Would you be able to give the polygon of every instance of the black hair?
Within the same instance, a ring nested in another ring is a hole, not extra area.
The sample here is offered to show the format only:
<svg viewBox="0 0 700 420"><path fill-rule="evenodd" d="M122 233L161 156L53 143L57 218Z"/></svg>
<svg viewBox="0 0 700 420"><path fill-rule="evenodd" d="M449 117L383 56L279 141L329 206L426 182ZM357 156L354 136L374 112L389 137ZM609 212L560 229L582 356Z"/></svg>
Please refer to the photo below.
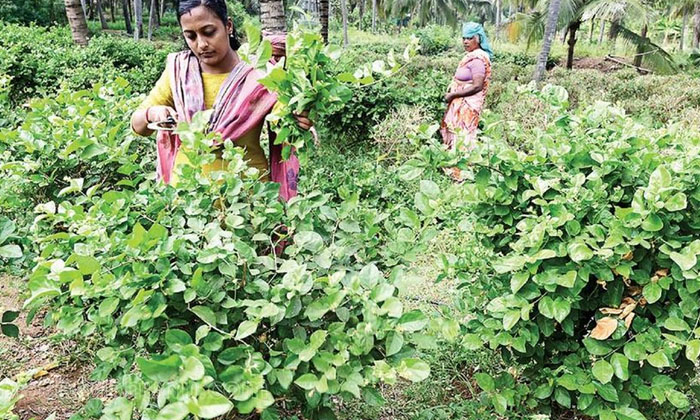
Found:
<svg viewBox="0 0 700 420"><path fill-rule="evenodd" d="M202 6L206 7L219 17L225 27L228 22L228 14L225 0L180 0L178 6L177 15L178 23L180 23L181 17L185 14L191 12L191 10L197 7ZM232 24L232 33L229 38L231 48L235 51L239 49L241 45L236 33L236 28Z"/></svg>

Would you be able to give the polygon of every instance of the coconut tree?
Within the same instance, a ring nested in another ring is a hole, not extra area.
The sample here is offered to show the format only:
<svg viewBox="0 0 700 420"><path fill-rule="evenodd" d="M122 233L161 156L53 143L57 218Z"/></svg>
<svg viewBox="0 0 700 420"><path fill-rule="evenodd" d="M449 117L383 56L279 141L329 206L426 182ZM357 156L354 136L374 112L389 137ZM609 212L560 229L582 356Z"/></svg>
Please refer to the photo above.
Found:
<svg viewBox="0 0 700 420"><path fill-rule="evenodd" d="M124 17L126 30L127 34L133 34L133 29L131 23L131 18L129 8L129 3L128 5L129 0L121 0L122 2L122 12Z"/></svg>
<svg viewBox="0 0 700 420"><path fill-rule="evenodd" d="M593 0L586 8L583 18L587 19L596 16L612 22L611 29L614 29L616 36L620 36L627 42L637 47L633 64L639 68L644 60L652 67L662 72L672 72L676 70L676 65L671 55L660 46L653 42L648 36L649 25L656 20L658 16L655 10L641 0ZM639 33L632 29L630 25L641 22L641 29Z"/></svg>
<svg viewBox="0 0 700 420"><path fill-rule="evenodd" d="M546 64L554 37L556 31L560 8L561 4L561 0L550 0L548 7L547 20L544 33L543 45L540 53L537 58L536 67L533 77L534 81L539 82L542 80L546 68Z"/></svg>
<svg viewBox="0 0 700 420"><path fill-rule="evenodd" d="M329 23L329 0L319 0L319 17L321 28L321 34L324 42L328 43Z"/></svg>
<svg viewBox="0 0 700 420"><path fill-rule="evenodd" d="M134 40L138 40L142 38L143 34L143 0L134 0L134 18L135 16Z"/></svg>
<svg viewBox="0 0 700 420"><path fill-rule="evenodd" d="M343 47L347 47L349 43L348 38L348 15L347 0L340 0L342 17L343 33Z"/></svg>
<svg viewBox="0 0 700 420"><path fill-rule="evenodd" d="M262 31L266 34L282 34L286 32L286 24L283 0L260 0L260 15Z"/></svg>
<svg viewBox="0 0 700 420"><path fill-rule="evenodd" d="M73 40L77 45L86 46L88 42L88 29L83 9L81 4L81 0L65 0L66 13L70 27Z"/></svg>
<svg viewBox="0 0 700 420"><path fill-rule="evenodd" d="M688 23L689 18L695 11L697 0L678 0L675 4L672 9L672 16L676 18L682 18L682 21L680 35L680 43L679 47L680 51L684 51L685 46L686 30Z"/></svg>

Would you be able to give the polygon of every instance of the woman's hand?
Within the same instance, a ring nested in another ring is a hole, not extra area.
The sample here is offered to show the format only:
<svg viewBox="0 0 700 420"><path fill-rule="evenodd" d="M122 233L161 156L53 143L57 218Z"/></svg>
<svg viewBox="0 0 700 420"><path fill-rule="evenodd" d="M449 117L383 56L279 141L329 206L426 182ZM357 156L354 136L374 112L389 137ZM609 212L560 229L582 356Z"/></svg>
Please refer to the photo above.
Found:
<svg viewBox="0 0 700 420"><path fill-rule="evenodd" d="M447 104L448 104L454 99L454 95L453 94L448 92L448 93L445 94L444 99Z"/></svg>
<svg viewBox="0 0 700 420"><path fill-rule="evenodd" d="M314 124L313 123L308 117L309 114L307 110L303 112L298 114L297 113L293 113L293 115L297 122L298 127L303 130L307 131L311 129L312 128Z"/></svg>
<svg viewBox="0 0 700 420"><path fill-rule="evenodd" d="M172 107L166 106L152 106L145 109L135 111L132 116L131 121L132 128L134 132L142 136L148 136L154 132L148 128L148 124L155 122L161 122L167 120L169 116L176 120L177 120L177 112Z"/></svg>
<svg viewBox="0 0 700 420"><path fill-rule="evenodd" d="M161 122L166 120L170 117L177 121L177 112L172 107L166 106L153 106L146 109L145 115L147 124L157 122Z"/></svg>

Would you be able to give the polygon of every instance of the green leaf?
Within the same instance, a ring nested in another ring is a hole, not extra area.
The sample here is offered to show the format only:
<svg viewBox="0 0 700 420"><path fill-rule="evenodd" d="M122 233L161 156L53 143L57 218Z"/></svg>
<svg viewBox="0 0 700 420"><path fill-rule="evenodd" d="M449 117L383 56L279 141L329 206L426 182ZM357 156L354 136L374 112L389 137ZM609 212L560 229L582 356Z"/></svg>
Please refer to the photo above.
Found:
<svg viewBox="0 0 700 420"><path fill-rule="evenodd" d="M10 244L8 245L0 246L0 257L9 258L7 259L14 258L21 258L23 254L21 249L18 245Z"/></svg>
<svg viewBox="0 0 700 420"><path fill-rule="evenodd" d="M0 326L0 331L1 331L3 335L14 338L18 338L19 336L19 329L16 325L12 324L3 324L1 325Z"/></svg>
<svg viewBox="0 0 700 420"><path fill-rule="evenodd" d="M178 373L181 362L180 358L176 355L172 355L160 360L153 359L137 358L137 363L142 373L148 378L154 381L161 382L165 382L169 380Z"/></svg>
<svg viewBox="0 0 700 420"><path fill-rule="evenodd" d="M614 374L614 370L612 365L608 362L604 360L598 360L593 364L592 369L593 376L597 379L603 384L610 382Z"/></svg>
<svg viewBox="0 0 700 420"><path fill-rule="evenodd" d="M700 340L695 339L688 342L686 348L685 352L686 358L693 362L697 360L700 353Z"/></svg>
<svg viewBox="0 0 700 420"><path fill-rule="evenodd" d="M495 410L498 414L504 415L507 411L508 404L507 400L503 395L499 394L494 394L491 400Z"/></svg>
<svg viewBox="0 0 700 420"><path fill-rule="evenodd" d="M330 308L329 304L323 300L318 299L310 304L307 308L304 314L311 321L316 321L320 319L327 313Z"/></svg>
<svg viewBox="0 0 700 420"><path fill-rule="evenodd" d="M505 313L503 320L503 327L507 332L514 327L520 319L521 311L519 310L512 310Z"/></svg>
<svg viewBox="0 0 700 420"><path fill-rule="evenodd" d="M414 310L404 314L399 320L398 325L402 331L412 332L422 330L427 324L428 320L426 316L419 310Z"/></svg>
<svg viewBox="0 0 700 420"><path fill-rule="evenodd" d="M647 357L647 360L649 364L657 368L669 367L671 364L669 359L665 352L661 351L656 351L658 352L654 353Z"/></svg>
<svg viewBox="0 0 700 420"><path fill-rule="evenodd" d="M223 395L217 392L209 390L204 390L198 397L195 403L190 403L189 408L192 413L198 417L207 419L221 416L229 412L233 408L233 404Z"/></svg>
<svg viewBox="0 0 700 420"><path fill-rule="evenodd" d="M595 386L598 393L604 400L615 403L619 402L618 394L616 389L611 383L605 384L601 384L595 383Z"/></svg>
<svg viewBox="0 0 700 420"><path fill-rule="evenodd" d="M295 380L294 383L303 389L310 390L314 389L318 380L314 374L310 373L306 373Z"/></svg>
<svg viewBox="0 0 700 420"><path fill-rule="evenodd" d="M216 321L216 316L212 309L206 306L199 305L191 308L190 310L206 323L211 326L215 326L217 322Z"/></svg>
<svg viewBox="0 0 700 420"><path fill-rule="evenodd" d="M181 402L177 402L166 405L157 413L156 420L181 420L189 415L189 411L186 404Z"/></svg>
<svg viewBox="0 0 700 420"><path fill-rule="evenodd" d="M19 316L19 312L15 311L5 311L2 315L1 319L3 323L8 323L12 322L18 318Z"/></svg>
<svg viewBox="0 0 700 420"><path fill-rule="evenodd" d="M387 334L386 343L386 356L388 357L393 355L397 353L402 349L404 342L403 336L400 332L392 331Z"/></svg>
<svg viewBox="0 0 700 420"><path fill-rule="evenodd" d="M236 333L235 339L240 340L249 336L256 332L259 323L257 321L253 321L247 320L240 324Z"/></svg>
<svg viewBox="0 0 700 420"><path fill-rule="evenodd" d="M614 410L618 420L646 420L646 417L641 413L635 409L628 407L625 407Z"/></svg>
<svg viewBox="0 0 700 420"><path fill-rule="evenodd" d="M365 402L369 405L373 407L381 407L385 405L386 401L379 391L373 388L362 388L362 395Z"/></svg>
<svg viewBox="0 0 700 420"><path fill-rule="evenodd" d="M686 195L682 192L677 192L677 193L665 201L664 205L666 209L672 212L677 211L684 210L687 206L687 199Z"/></svg>
<svg viewBox="0 0 700 420"><path fill-rule="evenodd" d="M665 328L671 331L690 331L690 326L683 320L679 318L673 316L666 319L664 323L664 328Z"/></svg>
<svg viewBox="0 0 700 420"><path fill-rule="evenodd" d="M510 286L513 293L517 293L527 282L529 278L529 273L525 271L513 274L511 278Z"/></svg>
<svg viewBox="0 0 700 420"><path fill-rule="evenodd" d="M561 286L568 288L572 288L574 286L577 274L577 272L573 270L567 272L567 273L563 275L557 276L556 283Z"/></svg>
<svg viewBox="0 0 700 420"><path fill-rule="evenodd" d="M548 296L546 296L540 300L538 304L538 309L541 314L546 317L551 319L554 318L554 301Z"/></svg>
<svg viewBox="0 0 700 420"><path fill-rule="evenodd" d="M491 375L484 373L475 373L474 377L477 383L481 389L487 392L494 392L496 388L495 387L495 383Z"/></svg>
<svg viewBox="0 0 700 420"><path fill-rule="evenodd" d="M435 182L428 180L420 180L420 191L424 194L431 199L435 200L440 197L440 190L438 186Z"/></svg>
<svg viewBox="0 0 700 420"><path fill-rule="evenodd" d="M606 408L599 411L599 420L616 420L617 418L612 410Z"/></svg>
<svg viewBox="0 0 700 420"><path fill-rule="evenodd" d="M313 252L317 252L321 250L324 246L323 239L320 234L313 231L302 231L297 233L294 237L294 242L299 246L309 251Z"/></svg>
<svg viewBox="0 0 700 420"><path fill-rule="evenodd" d="M686 395L678 391L674 390L670 390L666 392L666 397L672 405L679 409L684 409L688 408L690 404L689 400Z"/></svg>
<svg viewBox="0 0 700 420"><path fill-rule="evenodd" d="M166 331L164 338L166 344L170 349L174 349L177 346L184 346L192 343L192 339L188 333L184 331L176 329L170 329Z"/></svg>
<svg viewBox="0 0 700 420"><path fill-rule="evenodd" d="M662 293L662 289L658 284L653 282L645 285L643 290L643 294L649 304L652 304L658 301L661 297Z"/></svg>
<svg viewBox="0 0 700 420"><path fill-rule="evenodd" d="M625 345L623 350L626 357L633 361L641 361L646 359L647 353L644 347L640 344L636 342L630 342Z"/></svg>
<svg viewBox="0 0 700 420"><path fill-rule="evenodd" d="M419 382L427 378L430 373L430 369L428 364L419 359L411 358L402 360L397 372L400 376L413 382Z"/></svg>
<svg viewBox="0 0 700 420"><path fill-rule="evenodd" d="M584 243L580 241L576 241L578 242L573 242L568 245L567 251L571 259L575 262L579 262L591 259L594 255L591 249Z"/></svg>
<svg viewBox="0 0 700 420"><path fill-rule="evenodd" d="M195 357L191 356L186 358L183 364L183 370L182 374L187 378L194 381L197 381L203 378L205 373L205 368L201 361Z"/></svg>
<svg viewBox="0 0 700 420"><path fill-rule="evenodd" d="M669 256L682 270L687 271L692 269L697 263L697 258L695 254L690 250L686 249L684 253L671 252Z"/></svg>
<svg viewBox="0 0 700 420"><path fill-rule="evenodd" d="M286 369L282 369L280 370L276 370L275 372L279 383L285 390L289 388L289 387L292 382L294 373L291 371Z"/></svg>
<svg viewBox="0 0 700 420"><path fill-rule="evenodd" d="M629 359L620 353L615 353L611 358L611 364L613 368L615 376L624 381L629 380Z"/></svg>
<svg viewBox="0 0 700 420"><path fill-rule="evenodd" d="M92 256L88 256L76 255L75 257L76 263L77 261L78 268L83 275L90 275L94 273L99 270L101 266L98 260Z"/></svg>
<svg viewBox="0 0 700 420"><path fill-rule="evenodd" d="M649 214L647 218L643 221L642 226L643 229L650 232L655 232L660 231L663 227L663 221L658 215L654 214Z"/></svg>
<svg viewBox="0 0 700 420"><path fill-rule="evenodd" d="M571 307L570 303L566 300L562 298L558 297L553 304L553 314L555 319L560 323L564 321L567 317L571 311Z"/></svg>

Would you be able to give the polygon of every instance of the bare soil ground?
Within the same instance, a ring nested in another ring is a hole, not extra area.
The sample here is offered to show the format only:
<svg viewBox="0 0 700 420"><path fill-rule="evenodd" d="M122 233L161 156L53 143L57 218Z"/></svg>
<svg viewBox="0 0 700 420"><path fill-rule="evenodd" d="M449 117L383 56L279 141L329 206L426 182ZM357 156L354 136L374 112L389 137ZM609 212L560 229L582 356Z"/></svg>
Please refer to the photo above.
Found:
<svg viewBox="0 0 700 420"><path fill-rule="evenodd" d="M8 377L13 378L20 374L31 372L33 377L21 393L22 398L15 407L15 412L21 420L44 419L54 413L57 420L66 419L79 410L91 398L99 398L105 401L114 396L116 385L113 381L94 382L88 378L93 367L84 349L76 342L58 336L54 330L43 326L45 313L39 313L28 326L26 322L26 313L22 313L15 323L20 329L20 337L16 339L0 335L0 378ZM15 277L0 276L0 312L7 310L19 310L23 304L20 292L22 280Z"/></svg>

